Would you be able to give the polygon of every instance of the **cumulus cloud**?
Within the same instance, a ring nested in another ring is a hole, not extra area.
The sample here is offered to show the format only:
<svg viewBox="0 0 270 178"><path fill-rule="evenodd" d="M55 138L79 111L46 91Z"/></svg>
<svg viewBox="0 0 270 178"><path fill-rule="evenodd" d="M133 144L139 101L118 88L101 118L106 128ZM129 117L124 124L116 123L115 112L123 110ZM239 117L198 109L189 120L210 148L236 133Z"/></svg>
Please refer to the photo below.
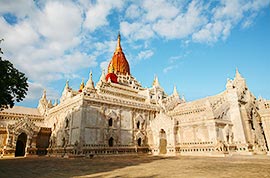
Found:
<svg viewBox="0 0 270 178"><path fill-rule="evenodd" d="M195 42L206 43L211 43L216 42L221 39L226 40L229 35L230 35L231 31L234 27L240 23L242 23L242 28L246 28L250 26L259 12L259 9L266 7L270 2L269 0L264 0L252 1L248 0L244 1L239 0L233 1L227 0L223 0L217 6L212 9L213 14L209 14L210 18L208 18L208 23L201 26L201 29L197 31L192 34L192 38Z"/></svg>
<svg viewBox="0 0 270 178"><path fill-rule="evenodd" d="M147 40L156 37L156 36L168 39L190 39L194 42L207 43L212 43L221 39L225 41L230 34L232 29L240 23L245 28L250 26L261 9L269 6L270 2L269 0L260 0L256 1L248 0L237 0L233 1L229 0L224 0L217 2L206 2L195 0L188 2L180 2L165 0L158 1L154 0L147 1L140 1L135 4L131 4L126 12L127 16L137 20L134 22L127 20L123 20L120 25L122 34L131 40L140 40L142 39Z"/></svg>
<svg viewBox="0 0 270 178"><path fill-rule="evenodd" d="M112 10L116 9L120 9L124 4L125 3L121 0L114 1L108 0L99 0L95 3L90 5L90 6L87 12L86 13L86 18L84 24L84 26L90 30L92 32L101 27L108 24L107 16L111 13Z"/></svg>
<svg viewBox="0 0 270 178"><path fill-rule="evenodd" d="M132 4L126 9L126 10L125 14L127 18L134 19L139 18L142 13L142 12L138 5Z"/></svg>
<svg viewBox="0 0 270 178"><path fill-rule="evenodd" d="M96 60L94 55L89 55L86 53L76 49L80 43L81 37L82 35L81 28L83 21L82 13L79 7L70 1L64 3L60 1L49 1L43 4L41 8L32 3L33 1L26 2L27 6L23 3L8 3L8 7L2 0L0 3L0 27L1 38L5 39L4 43L2 43L6 59L9 59L18 68L28 76L29 80L32 81L29 85L28 100L38 96L30 93L36 93L38 85L39 87L39 92L42 85L43 88L50 88L50 83L63 78L69 78L78 77L75 73L80 69L97 65ZM4 14L9 13L18 18L17 22L13 24L6 20L3 15ZM24 9L24 11L20 11L20 7Z"/></svg>
<svg viewBox="0 0 270 178"><path fill-rule="evenodd" d="M25 0L22 2L6 0L1 0L0 3L0 12L3 13L7 13L14 14L17 18L22 19L27 17L35 15L36 7L33 0Z"/></svg>
<svg viewBox="0 0 270 178"><path fill-rule="evenodd" d="M56 40L68 42L70 40L75 37L79 34L82 21L81 13L79 9L75 4L69 3L65 3L65 4L55 1L49 1L45 6L43 10L38 13L38 18L36 18L36 23L38 30L41 34L41 35L45 37L49 40L53 40L56 41ZM64 20L64 19L68 19L69 20Z"/></svg>
<svg viewBox="0 0 270 178"><path fill-rule="evenodd" d="M146 12L145 17L146 20L150 21L154 21L158 19L158 18L167 19L171 19L175 17L179 12L179 9L173 5L173 4L168 1L164 0L148 0L143 2L142 6Z"/></svg>
<svg viewBox="0 0 270 178"><path fill-rule="evenodd" d="M120 29L122 33L127 39L138 40L144 40L152 38L154 35L154 33L150 25L151 24L145 24L138 22L131 23L127 22L121 22L120 25Z"/></svg>
<svg viewBox="0 0 270 178"><path fill-rule="evenodd" d="M182 38L186 37L191 34L198 29L201 25L205 23L206 19L205 18L202 14L202 9L203 9L201 4L196 2L197 1L192 1L189 5L187 11L187 12L179 14L176 18L171 20L167 20L163 19L158 21L153 27L156 32L163 37L171 39L172 38Z"/></svg>
<svg viewBox="0 0 270 178"><path fill-rule="evenodd" d="M232 27L230 22L226 21L222 22L223 21L216 21L218 22L211 23L211 22L204 26L201 30L197 32L192 35L193 40L199 42L207 42L209 43L218 41L220 38L225 39L227 38L230 32L231 28Z"/></svg>

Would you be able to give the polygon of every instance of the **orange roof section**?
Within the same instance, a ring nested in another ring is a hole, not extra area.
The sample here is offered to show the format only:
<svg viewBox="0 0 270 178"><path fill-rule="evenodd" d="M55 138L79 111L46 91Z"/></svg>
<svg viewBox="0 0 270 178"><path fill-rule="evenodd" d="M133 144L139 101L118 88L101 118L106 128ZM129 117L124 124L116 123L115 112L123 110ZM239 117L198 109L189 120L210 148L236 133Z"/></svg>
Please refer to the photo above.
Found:
<svg viewBox="0 0 270 178"><path fill-rule="evenodd" d="M112 69L113 69L113 73L117 74L126 75L126 74L130 75L130 70L128 61L127 61L125 56L122 50L121 43L121 38L119 33L118 35L117 46L113 56L108 66L108 73L112 73Z"/></svg>

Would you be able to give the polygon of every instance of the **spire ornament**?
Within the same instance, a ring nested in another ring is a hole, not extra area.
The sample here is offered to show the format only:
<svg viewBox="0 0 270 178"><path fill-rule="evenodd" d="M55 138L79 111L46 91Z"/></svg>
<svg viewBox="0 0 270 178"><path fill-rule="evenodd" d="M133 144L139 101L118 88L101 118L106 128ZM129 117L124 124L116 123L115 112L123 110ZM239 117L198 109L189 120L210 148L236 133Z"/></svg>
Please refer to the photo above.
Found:
<svg viewBox="0 0 270 178"><path fill-rule="evenodd" d="M122 52L121 41L121 37L120 32L118 33L117 44L115 53L120 52Z"/></svg>
<svg viewBox="0 0 270 178"><path fill-rule="evenodd" d="M153 86L158 87L160 87L159 80L158 82L158 77L155 75L153 83Z"/></svg>
<svg viewBox="0 0 270 178"><path fill-rule="evenodd" d="M83 90L85 86L84 83L84 79L82 77L82 81L80 85L79 92L83 92L81 91Z"/></svg>
<svg viewBox="0 0 270 178"><path fill-rule="evenodd" d="M91 89L89 90L95 89L94 84L92 77L92 71L90 71L89 75L89 79L86 84L85 87L85 89Z"/></svg>
<svg viewBox="0 0 270 178"><path fill-rule="evenodd" d="M173 94L174 96L178 96L179 98L179 96L176 86L174 84Z"/></svg>
<svg viewBox="0 0 270 178"><path fill-rule="evenodd" d="M42 99L46 99L46 89L44 89L43 92Z"/></svg>
<svg viewBox="0 0 270 178"><path fill-rule="evenodd" d="M240 79L242 79L243 78L240 73L237 67L236 70L235 78Z"/></svg>

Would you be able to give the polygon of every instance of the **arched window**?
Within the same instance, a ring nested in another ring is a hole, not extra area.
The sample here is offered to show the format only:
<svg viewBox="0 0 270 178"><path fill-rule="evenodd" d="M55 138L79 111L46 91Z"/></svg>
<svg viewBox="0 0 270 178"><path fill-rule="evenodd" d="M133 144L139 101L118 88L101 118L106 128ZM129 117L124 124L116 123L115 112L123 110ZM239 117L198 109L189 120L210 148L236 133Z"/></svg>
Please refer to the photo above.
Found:
<svg viewBox="0 0 270 178"><path fill-rule="evenodd" d="M108 142L110 148L111 147L113 146L114 139L111 137Z"/></svg>
<svg viewBox="0 0 270 178"><path fill-rule="evenodd" d="M140 129L140 121L138 121L136 125L137 125L137 129Z"/></svg>
<svg viewBox="0 0 270 178"><path fill-rule="evenodd" d="M111 117L108 121L108 124L110 127L113 126L113 119Z"/></svg>
<svg viewBox="0 0 270 178"><path fill-rule="evenodd" d="M140 138L137 140L138 146L141 146L142 142L142 139Z"/></svg>

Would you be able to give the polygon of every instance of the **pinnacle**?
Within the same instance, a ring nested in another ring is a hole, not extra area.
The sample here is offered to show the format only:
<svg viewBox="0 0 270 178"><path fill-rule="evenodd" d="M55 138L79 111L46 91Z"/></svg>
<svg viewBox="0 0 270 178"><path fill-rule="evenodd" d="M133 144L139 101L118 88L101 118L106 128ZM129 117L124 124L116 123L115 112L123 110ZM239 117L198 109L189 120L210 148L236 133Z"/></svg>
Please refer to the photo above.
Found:
<svg viewBox="0 0 270 178"><path fill-rule="evenodd" d="M92 71L90 71L89 78L89 79L86 84L85 88L95 89L94 88L94 83L92 77Z"/></svg>
<svg viewBox="0 0 270 178"><path fill-rule="evenodd" d="M173 95L175 96L179 96L176 86L174 85Z"/></svg>
<svg viewBox="0 0 270 178"><path fill-rule="evenodd" d="M153 86L157 87L160 86L158 79L158 77L156 75L153 82Z"/></svg>

